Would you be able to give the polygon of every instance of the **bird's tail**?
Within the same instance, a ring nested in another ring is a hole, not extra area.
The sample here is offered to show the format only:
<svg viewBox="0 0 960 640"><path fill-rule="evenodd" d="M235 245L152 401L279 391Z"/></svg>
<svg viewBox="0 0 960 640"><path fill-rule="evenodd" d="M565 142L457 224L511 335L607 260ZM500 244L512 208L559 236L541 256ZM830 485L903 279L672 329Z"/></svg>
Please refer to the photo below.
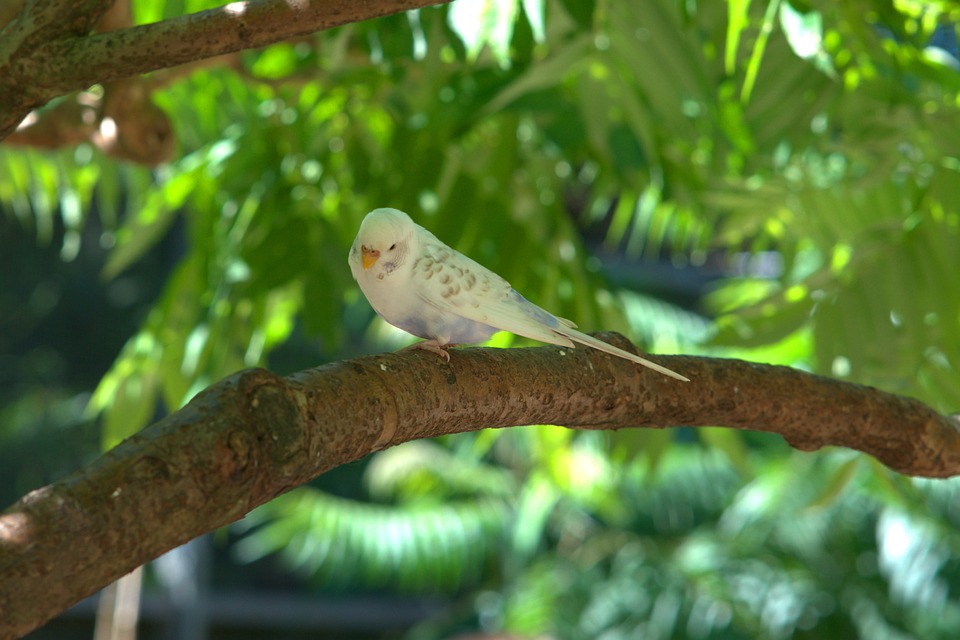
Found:
<svg viewBox="0 0 960 640"><path fill-rule="evenodd" d="M604 352L613 355L635 362L667 376L686 382L691 381L686 377L681 375L656 363L607 343L568 327L554 328L555 332L572 340Z"/></svg>

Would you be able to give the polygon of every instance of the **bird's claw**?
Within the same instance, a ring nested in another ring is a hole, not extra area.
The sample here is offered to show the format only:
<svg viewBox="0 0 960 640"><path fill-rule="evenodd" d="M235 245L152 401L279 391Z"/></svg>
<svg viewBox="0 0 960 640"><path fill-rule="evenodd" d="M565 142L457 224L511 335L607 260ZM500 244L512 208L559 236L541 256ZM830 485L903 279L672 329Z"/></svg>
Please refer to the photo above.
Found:
<svg viewBox="0 0 960 640"><path fill-rule="evenodd" d="M412 344L400 351L420 350L428 351L435 354L436 354L448 362L450 361L450 356L447 350L453 344L446 344L442 345L435 341L431 340L426 340Z"/></svg>

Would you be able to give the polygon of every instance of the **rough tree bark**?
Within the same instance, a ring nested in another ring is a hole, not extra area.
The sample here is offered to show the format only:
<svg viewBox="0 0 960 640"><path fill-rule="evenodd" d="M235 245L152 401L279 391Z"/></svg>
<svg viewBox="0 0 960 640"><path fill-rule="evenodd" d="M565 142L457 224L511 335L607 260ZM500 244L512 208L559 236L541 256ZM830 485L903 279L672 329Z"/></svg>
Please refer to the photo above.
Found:
<svg viewBox="0 0 960 640"><path fill-rule="evenodd" d="M539 348L501 350L485 348L452 351L449 364L424 351L389 354L336 363L283 378L262 370L242 371L210 387L179 411L122 443L86 468L54 484L31 492L0 515L0 637L13 638L37 627L72 604L162 553L206 532L242 518L248 511L336 466L354 461L382 448L415 439L493 427L548 423L583 429L717 425L779 433L793 446L808 452L829 444L863 450L896 471L909 475L943 477L960 473L960 424L917 401L787 368L708 358L684 357L657 358L665 365L692 378L685 384L591 349ZM603 337L630 349L623 337L605 333Z"/></svg>
<svg viewBox="0 0 960 640"><path fill-rule="evenodd" d="M7 6L0 11L0 19L10 19L5 25L0 21L0 141L8 136L31 111L64 94L84 90L96 83L109 83L157 70L273 43L341 25L446 2L451 0L249 0L231 3L218 8L153 23L91 34L109 8L114 4L113 0L26 0L16 14Z"/></svg>
<svg viewBox="0 0 960 640"><path fill-rule="evenodd" d="M549 423L589 429L614 429L632 426L720 425L781 433L792 446L806 451L833 444L862 450L901 473L939 478L960 473L960 430L955 419L942 416L917 401L784 368L701 358L677 357L663 363L694 379L686 385L588 349L541 348L516 350L473 349L453 352L449 365L426 353L390 354L334 364L283 379L263 370L243 371L211 387L183 409L128 440L86 468L53 485L33 491L0 515L0 638L15 638L37 627L73 603L185 541L240 518L256 506L328 470L383 448L413 439L491 427ZM129 20L110 21L111 0L30 0L0 4L0 141L32 111L56 97L104 82L109 90L96 106L83 94L58 106L84 137L111 111L129 113L133 103L152 113L140 86L120 82L154 70L261 46L335 26L434 4L436 0L251 0L150 25L129 26ZM140 153L138 162L164 160L163 120L153 113L155 125L145 130L161 148Z"/></svg>

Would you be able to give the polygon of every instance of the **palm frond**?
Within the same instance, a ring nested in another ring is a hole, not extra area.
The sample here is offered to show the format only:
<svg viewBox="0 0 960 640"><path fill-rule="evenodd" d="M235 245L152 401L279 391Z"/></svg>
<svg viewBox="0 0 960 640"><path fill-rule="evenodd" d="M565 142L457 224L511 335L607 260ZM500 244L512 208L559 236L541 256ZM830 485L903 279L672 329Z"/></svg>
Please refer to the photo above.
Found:
<svg viewBox="0 0 960 640"><path fill-rule="evenodd" d="M360 503L335 497L313 489L303 488L279 498L250 514L239 526L247 534L233 547L239 558L249 562L277 552L294 569L321 584L356 587L392 588L408 592L443 592L475 585L485 573L485 567L495 553L502 550L508 511L503 500L492 498L432 505L394 507Z"/></svg>

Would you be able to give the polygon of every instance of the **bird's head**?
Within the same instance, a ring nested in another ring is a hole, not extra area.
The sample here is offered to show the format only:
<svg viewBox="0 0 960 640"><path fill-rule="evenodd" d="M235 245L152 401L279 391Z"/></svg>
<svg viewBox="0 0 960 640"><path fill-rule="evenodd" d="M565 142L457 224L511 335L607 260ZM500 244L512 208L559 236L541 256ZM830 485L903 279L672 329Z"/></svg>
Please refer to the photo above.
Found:
<svg viewBox="0 0 960 640"><path fill-rule="evenodd" d="M351 251L350 261L366 271L378 264L388 273L393 271L401 265L410 249L416 227L416 225L406 213L393 208L380 208L372 211L364 218Z"/></svg>

